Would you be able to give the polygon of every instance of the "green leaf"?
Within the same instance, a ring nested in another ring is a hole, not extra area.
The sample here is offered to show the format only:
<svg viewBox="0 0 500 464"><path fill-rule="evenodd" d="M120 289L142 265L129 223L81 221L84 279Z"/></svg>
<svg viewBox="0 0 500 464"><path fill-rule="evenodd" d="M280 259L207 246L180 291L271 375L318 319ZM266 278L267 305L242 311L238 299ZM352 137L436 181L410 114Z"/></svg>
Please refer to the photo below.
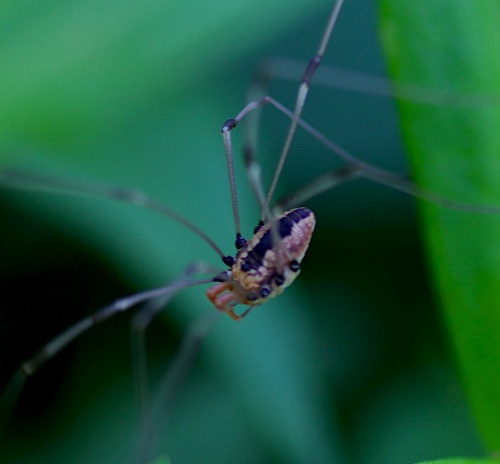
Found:
<svg viewBox="0 0 500 464"><path fill-rule="evenodd" d="M420 464L497 464L499 460L491 459L485 459L463 458L451 458L445 459L432 461L428 461L417 463Z"/></svg>
<svg viewBox="0 0 500 464"><path fill-rule="evenodd" d="M152 464L172 464L170 459L167 457L161 457L157 459L154 461L150 463Z"/></svg>
<svg viewBox="0 0 500 464"><path fill-rule="evenodd" d="M498 24L500 17L500 5L494 0L446 0L401 2L396 0L381 0L381 31L391 74L396 83L416 84L434 101L426 102L398 101L402 127L416 182L425 189L452 200L480 205L500 206L500 64ZM449 210L435 205L421 204L422 220L437 289L462 376L477 423L487 446L492 451L500 451L500 272L500 215Z"/></svg>

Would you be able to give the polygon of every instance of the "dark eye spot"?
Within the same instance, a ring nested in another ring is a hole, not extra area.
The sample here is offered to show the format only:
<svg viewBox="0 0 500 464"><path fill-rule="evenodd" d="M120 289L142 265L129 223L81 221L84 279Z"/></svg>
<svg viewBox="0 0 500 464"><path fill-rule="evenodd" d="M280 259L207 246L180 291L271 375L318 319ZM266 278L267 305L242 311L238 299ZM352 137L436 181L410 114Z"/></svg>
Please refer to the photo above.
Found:
<svg viewBox="0 0 500 464"><path fill-rule="evenodd" d="M270 287L266 285L267 286L263 286L260 291L260 294L262 298L266 298L271 293L271 289Z"/></svg>
<svg viewBox="0 0 500 464"><path fill-rule="evenodd" d="M263 226L265 224L261 221L259 221L259 222L256 227L255 227L253 232L254 232L255 235Z"/></svg>
<svg viewBox="0 0 500 464"><path fill-rule="evenodd" d="M240 269L244 272L246 272L253 268L252 267L250 263L246 262L243 262L241 265Z"/></svg>
<svg viewBox="0 0 500 464"><path fill-rule="evenodd" d="M298 261L296 260L292 260L289 265L290 270L294 272L298 272L300 269L300 265Z"/></svg>
<svg viewBox="0 0 500 464"><path fill-rule="evenodd" d="M251 301L255 301L257 299L257 295L253 292L251 292L246 295L247 300Z"/></svg>
<svg viewBox="0 0 500 464"><path fill-rule="evenodd" d="M281 286L285 283L285 277L283 275L279 274L274 277L274 282L275 280L276 285Z"/></svg>
<svg viewBox="0 0 500 464"><path fill-rule="evenodd" d="M246 243L246 239L239 234L238 234L235 241L235 246L237 250L239 250L244 247Z"/></svg>

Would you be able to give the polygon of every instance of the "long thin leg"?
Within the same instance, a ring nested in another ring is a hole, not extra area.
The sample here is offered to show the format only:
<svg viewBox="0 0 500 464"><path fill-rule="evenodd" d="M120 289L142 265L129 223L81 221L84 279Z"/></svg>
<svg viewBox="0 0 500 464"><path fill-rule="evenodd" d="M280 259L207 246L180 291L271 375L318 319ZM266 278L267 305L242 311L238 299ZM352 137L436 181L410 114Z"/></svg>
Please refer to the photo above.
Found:
<svg viewBox="0 0 500 464"><path fill-rule="evenodd" d="M446 198L417 186L404 176L390 172L369 164L355 157L345 149L334 142L303 120L299 120L299 125L319 141L332 152L346 162L351 172L346 180L362 177L413 196L447 208L461 211L485 214L500 214L500 206L478 205L453 200ZM336 171L321 177L302 189L303 193L302 197L296 198L300 203L316 195L337 186L340 179L335 175ZM293 117L291 111L276 101L268 97L267 102L271 104L289 117ZM330 177L330 184L327 183Z"/></svg>
<svg viewBox="0 0 500 464"><path fill-rule="evenodd" d="M259 165L254 155L257 139L258 117L254 118L254 125L246 132L247 136L244 155L249 180L255 195L261 207L261 216L259 225L263 225L264 221L271 222L272 218L270 210L270 203L284 166L307 98L312 78L319 67L330 40L331 34L343 4L343 0L336 0L324 31L316 54L309 62L306 68L297 93L295 108L291 117L291 123L275 171L270 187L266 196L264 192ZM229 166L231 159L231 169L233 156L231 137L230 133L242 118L252 111L257 110L257 115L262 105L267 103L266 96L259 100L250 102L236 117L225 122L222 129L224 143ZM286 249L282 247L277 253L279 261L278 269L280 273L287 262ZM281 243L278 231L272 226L273 242L279 245ZM238 228L236 245L238 249ZM235 203L235 199L233 199L233 210Z"/></svg>
<svg viewBox="0 0 500 464"><path fill-rule="evenodd" d="M261 208L261 223L271 220L269 206L288 155L293 138L308 95L311 80L319 66L328 44L335 24L341 9L344 0L337 0L333 7L316 53L307 66L299 87L292 119L277 165L268 193L265 195L262 185L259 167L254 155L257 138L257 129L258 123L256 118L251 130L248 130L245 145L245 160L247 168L248 177ZM233 201L233 210L235 210L235 197L234 176L231 172L232 168L233 151L230 136L230 132L244 115L239 114L236 118L226 121L222 127L222 131L230 173L230 179ZM238 246L238 234L239 220L235 220L237 232L237 248ZM252 109L258 109L260 105L257 100L255 105ZM260 87L265 83L260 82ZM251 102L246 106L252 106Z"/></svg>
<svg viewBox="0 0 500 464"><path fill-rule="evenodd" d="M387 171L360 160L305 121L299 117L297 124L320 142L330 151L347 164L342 170L335 170L313 181L307 186L301 189L298 193L293 195L293 201L286 199L280 203L283 207L300 204L304 201L320 193L330 189L345 181L361 177L371 180L375 182L447 208L470 212L489 214L500 214L500 206L478 205L451 200L421 188L413 183L406 177ZM295 116L293 112L269 96L265 96L260 99L246 105L235 118L236 123L260 106L270 104L291 119Z"/></svg>
<svg viewBox="0 0 500 464"><path fill-rule="evenodd" d="M301 119L301 114L308 92L311 79L318 68L343 2L337 1L332 10L316 56L309 62L300 85L294 111L291 111L269 96L261 96L266 90L268 81L278 73L274 69L288 69L288 73L281 77L296 77L303 64L288 59L285 65L274 62L283 58L272 60L258 72L248 92L250 101L235 118L227 121L223 127L225 133L225 144L231 147L230 131L235 127L243 117L252 112L254 116L245 125L244 159L249 180L262 212L261 221L271 221L272 217L269 205L288 153L297 125L301 126L347 163L344 167L327 173L278 203L277 208L278 212L300 204L304 201L349 180L359 177L363 177L422 199L453 209L471 212L496 214L500 212L500 207L474 205L463 202L453 201L418 187L406 178L375 167L356 158ZM351 73L328 67L318 83L325 85L337 82L347 82L350 89L362 91L368 87L368 92L373 94L407 99L428 104L443 104L453 106L473 106L498 104L498 95L458 95L437 89L424 89L419 86L405 83L392 83L386 79L370 76L360 73ZM261 107L270 103L291 119L291 125L269 190L266 197L262 184L260 166L255 155L257 143L258 124Z"/></svg>
<svg viewBox="0 0 500 464"><path fill-rule="evenodd" d="M261 224L264 218L268 221L272 220L266 200L266 196L263 189L260 170L260 166L254 155L254 143L246 141L244 153L247 175L255 196L259 204L261 211ZM226 151L227 157L229 158L234 156L232 147L231 132L244 117L249 113L253 111L258 111L261 106L266 103L261 99L247 104L239 114L234 118L227 120L223 125L221 130ZM235 245L238 247L238 243Z"/></svg>
<svg viewBox="0 0 500 464"><path fill-rule="evenodd" d="M149 383L145 339L145 333L154 318L170 301L175 295L175 293L168 293L156 299L147 301L145 305L141 307L132 320L131 329L133 362L135 374L136 388L140 415L142 420L144 434L149 436L150 428L149 413L150 409L149 396ZM174 282L168 284L171 286L185 282L189 282L193 275L206 272L208 267L203 263L197 263L187 268ZM212 278L209 282L213 282Z"/></svg>
<svg viewBox="0 0 500 464"><path fill-rule="evenodd" d="M92 315L85 318L75 324L63 333L48 343L33 357L22 364L9 383L5 391L11 396L20 391L25 379L32 375L48 361L68 344L93 326L103 322L115 314L122 312L139 304L161 297L169 299L182 289L189 287L214 282L213 278L208 278L193 280L187 277L166 286L146 291L117 300L113 303L106 306ZM216 270L210 266L203 263L199 263L190 268L189 275L205 273L211 273L216 274ZM6 417L7 411L0 412L0 417Z"/></svg>
<svg viewBox="0 0 500 464"><path fill-rule="evenodd" d="M385 77L378 76L365 73L322 64L321 69L314 77L315 88L320 86L345 90L368 95L416 102L431 105L458 107L482 107L497 106L500 102L500 95L491 93L459 93L442 89L429 88L407 82L395 82ZM266 59L257 70L254 84L249 91L248 101L256 100L264 94L267 87L267 81L273 79L297 81L297 77L304 68L304 61L281 57L272 57Z"/></svg>
<svg viewBox="0 0 500 464"><path fill-rule="evenodd" d="M229 183L230 189L231 199L235 229L235 246L237 250L244 246L245 242L241 234L241 229L237 196L236 181L234 170L234 155L230 135L231 128L228 120L223 126L222 129L223 140L225 149ZM231 264L225 261L224 262L229 265Z"/></svg>
<svg viewBox="0 0 500 464"><path fill-rule="evenodd" d="M150 433L150 425L148 416L148 412L150 408L149 397L149 381L145 340L145 332L154 317L167 305L174 295L168 294L149 301L137 312L132 321L131 328L132 352L136 393L138 408L144 435L148 436ZM176 281L180 282L188 278L192 268L188 268Z"/></svg>
<svg viewBox="0 0 500 464"><path fill-rule="evenodd" d="M150 387L146 349L146 339L145 332L150 322L155 315L168 304L170 298L163 297L157 300L148 302L134 317L131 326L131 336L135 387L139 416L140 416L141 432L144 441L149 444L151 441L152 428L149 415L150 407ZM144 451L140 454L145 456L141 461L147 462L152 459L153 455L149 453L149 447L144 447Z"/></svg>
<svg viewBox="0 0 500 464"><path fill-rule="evenodd" d="M335 170L330 171L323 175L289 195L278 201L274 208L277 214L284 211L303 204L307 200L344 183L362 176L362 172L356 164L350 163L342 167Z"/></svg>
<svg viewBox="0 0 500 464"><path fill-rule="evenodd" d="M184 336L180 347L171 361L162 378L151 403L149 404L144 416L145 426L142 431L139 446L139 463L150 463L153 457L157 457L161 452L160 446L164 441L165 431L176 399L186 380L203 342L210 332L215 322L220 317L220 313L211 311L197 318L190 326Z"/></svg>
<svg viewBox="0 0 500 464"><path fill-rule="evenodd" d="M168 218L177 222L198 236L208 244L221 258L223 261L227 258L222 251L211 238L207 235L199 228L181 215L160 202L148 196L139 190L127 189L94 182L80 182L52 176L41 175L19 170L4 168L0 168L0 186L6 186L10 188L33 191L43 191L55 193L83 195L97 196L111 199L135 205L136 206L154 211Z"/></svg>
<svg viewBox="0 0 500 464"><path fill-rule="evenodd" d="M301 83L299 87L292 119L286 139L266 199L266 205L270 204L278 181L287 158L289 151L297 126L299 120L302 113L309 90L312 77L320 65L323 56L329 43L331 34L344 0L337 0L333 8L316 54L310 61L306 69Z"/></svg>

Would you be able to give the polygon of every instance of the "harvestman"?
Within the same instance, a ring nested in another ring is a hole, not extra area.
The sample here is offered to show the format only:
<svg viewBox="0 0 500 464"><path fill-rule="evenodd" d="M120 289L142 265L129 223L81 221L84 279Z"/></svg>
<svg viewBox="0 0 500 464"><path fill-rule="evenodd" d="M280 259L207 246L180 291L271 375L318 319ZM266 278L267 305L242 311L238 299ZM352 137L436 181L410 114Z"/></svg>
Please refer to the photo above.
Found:
<svg viewBox="0 0 500 464"><path fill-rule="evenodd" d="M301 262L308 248L315 225L315 215L306 207L296 207L308 199L349 180L357 178L366 178L443 206L472 212L499 213L499 207L482 207L452 201L422 189L400 176L378 168L359 160L300 118L307 98L311 80L320 64L344 0L336 0L316 54L308 63L299 87L294 110L288 109L268 95L248 103L237 116L223 123L222 132L226 155L236 237L235 242L236 252L234 256L224 254L215 242L193 223L161 203L138 191L111 187L99 184L84 184L8 169L0 169L0 184L19 189L50 191L106 197L155 211L179 223L206 242L219 256L227 269L221 271L203 263L197 263L189 267L173 282L166 286L146 291L118 300L79 322L51 341L33 357L22 364L15 377L29 377L57 353L86 330L116 314L137 305L147 303L135 317L134 328L138 369L144 368L143 332L153 318L181 289L211 283L206 295L216 309L238 321L247 316L251 310L283 292L298 277ZM256 142L256 130L246 130L245 163L250 183L261 209L261 218L250 240L245 240L241 233L233 160L231 132L247 115L258 108L270 104L291 119L291 123L267 194L262 187L259 165L253 153ZM304 129L344 162L343 167L327 173L281 201L272 209L270 205L298 126ZM210 324L195 325L194 331L188 338L188 350L195 351L198 341L206 335ZM145 372L138 372L140 396L145 399L147 379ZM247 305L246 309L239 314L233 309L238 305ZM204 278L194 278L206 274L211 276Z"/></svg>

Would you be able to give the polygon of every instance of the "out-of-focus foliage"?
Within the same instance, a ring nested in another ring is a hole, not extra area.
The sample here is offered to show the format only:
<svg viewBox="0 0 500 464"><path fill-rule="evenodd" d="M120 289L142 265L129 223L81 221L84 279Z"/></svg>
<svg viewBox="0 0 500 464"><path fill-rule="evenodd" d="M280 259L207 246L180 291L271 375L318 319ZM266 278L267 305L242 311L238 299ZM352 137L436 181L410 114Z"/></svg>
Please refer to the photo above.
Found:
<svg viewBox="0 0 500 464"><path fill-rule="evenodd" d="M445 459L434 461L428 461L420 464L494 464L498 462L498 460L492 459L479 459L457 458L451 458L449 459Z"/></svg>
<svg viewBox="0 0 500 464"><path fill-rule="evenodd" d="M165 455L173 463L371 462L384 464L482 453L460 389L448 359L421 250L412 200L382 187L360 182L328 193L307 203L317 214L318 228L298 282L281 297L256 310L240 323L220 317L169 414L166 429L156 429L160 443L154 458ZM204 2L50 1L40 3L10 2L2 7L0 54L0 128L2 164L84 180L94 180L142 190L186 215L231 253L233 232L220 125L244 106L246 88L262 57L284 56L307 62L317 47L330 7L329 2ZM76 320L119 297L171 281L188 263L202 259L220 265L213 251L179 226L151 213L103 199L2 190L1 323L2 382L26 358ZM132 462L141 441L130 356L129 317L121 314L87 334L42 368L25 386L0 448L0 460L11 463ZM380 97L313 86L304 118L361 158L390 169L405 170L391 102ZM368 1L347 0L324 63L376 74L384 72L377 45L376 13ZM146 331L153 393L188 324L212 309L199 287L182 293ZM334 156L301 132L296 139L279 191L284 194L336 165ZM259 152L267 181L281 146L288 122L270 109L264 110ZM245 181L242 163L237 159L243 227L248 236L259 216ZM297 83L279 79L270 85L270 94L292 107ZM237 128L234 133L238 155L241 138Z"/></svg>

